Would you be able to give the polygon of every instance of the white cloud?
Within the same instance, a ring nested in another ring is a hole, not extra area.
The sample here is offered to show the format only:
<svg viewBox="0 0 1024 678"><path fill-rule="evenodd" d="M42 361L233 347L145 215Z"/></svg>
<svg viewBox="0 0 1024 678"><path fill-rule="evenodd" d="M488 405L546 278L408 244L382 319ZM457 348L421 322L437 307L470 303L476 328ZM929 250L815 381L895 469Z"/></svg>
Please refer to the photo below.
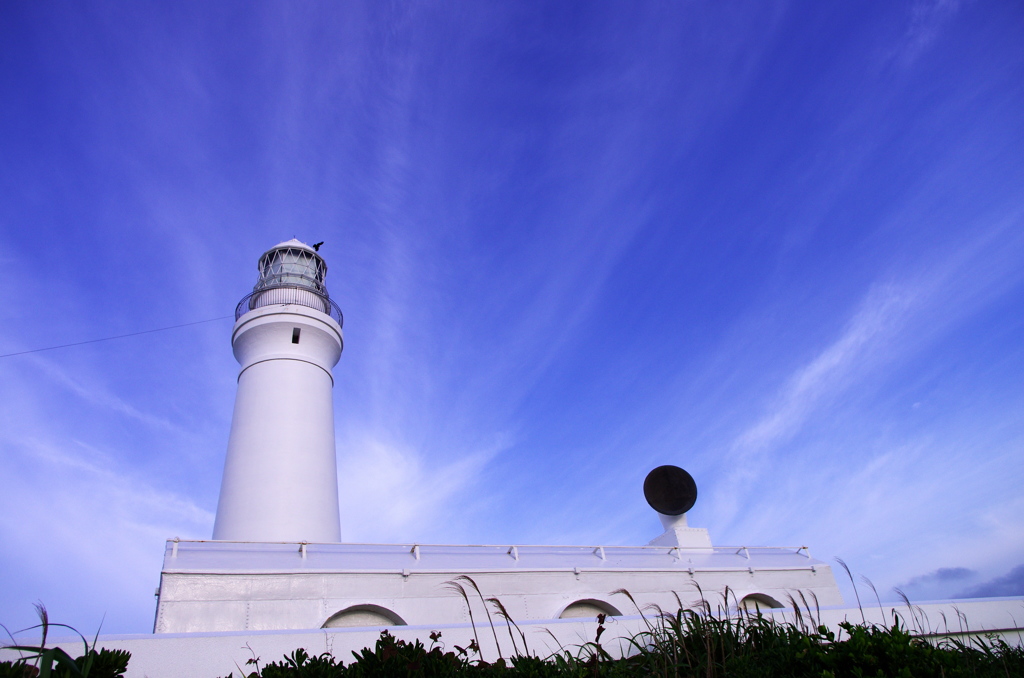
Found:
<svg viewBox="0 0 1024 678"><path fill-rule="evenodd" d="M213 516L187 498L159 487L151 479L134 475L112 465L104 455L79 442L55 442L37 439L14 441L7 439L2 444L5 490L0 495L0 540L9 554L17 554L5 570L4 623L27 626L32 620L32 603L40 599L55 613L54 620L89 630L98 624L98 616L107 611L106 631L139 631L153 615L152 589L158 582L164 540L175 535L205 538L211 529ZM86 610L97 617L82 617Z"/></svg>
<svg viewBox="0 0 1024 678"><path fill-rule="evenodd" d="M911 290L891 285L880 285L870 290L840 337L795 372L788 380L769 412L739 436L734 447L742 451L762 449L783 442L795 432L822 400L849 385L855 375L877 356L879 344L890 338L915 300L916 294Z"/></svg>
<svg viewBox="0 0 1024 678"><path fill-rule="evenodd" d="M959 0L918 0L911 8L906 30L892 58L905 67L913 63L936 39L945 23L951 19L956 13L960 4Z"/></svg>
<svg viewBox="0 0 1024 678"><path fill-rule="evenodd" d="M1018 217L1015 213L986 225L972 224L962 240L909 267L904 261L899 275L886 275L865 292L836 336L789 371L759 412L720 445L726 451L717 461L720 477L714 480L699 512L711 521L717 540L808 544L818 557L843 556L856 571L872 577L884 597L891 597L891 587L938 568L970 567L982 577L996 577L1024 558L1020 518L1021 502L1013 488L1024 478L1020 455L1019 401L975 402L977 394L951 392L951 383L938 377L962 368L964 380L973 368L938 348L951 334L965 330L978 315L1020 285ZM913 384L891 378L913 362ZM943 587L921 586L921 596ZM791 360L791 347L779 358Z"/></svg>
<svg viewBox="0 0 1024 678"><path fill-rule="evenodd" d="M502 447L498 446L491 449L468 453L452 463L432 467L420 452L369 434L364 434L340 446L345 450L339 461L339 484L343 537L345 541L377 542L390 540L429 541L433 535L450 534L450 528L442 523L454 512L463 510L468 502L462 495L468 488L473 488L482 468Z"/></svg>
<svg viewBox="0 0 1024 678"><path fill-rule="evenodd" d="M105 409L133 419L152 427L185 435L186 432L165 418L141 411L125 400L113 394L96 382L86 385L70 376L54 362L38 356L29 357L37 369L49 377L54 382L90 405L101 409Z"/></svg>

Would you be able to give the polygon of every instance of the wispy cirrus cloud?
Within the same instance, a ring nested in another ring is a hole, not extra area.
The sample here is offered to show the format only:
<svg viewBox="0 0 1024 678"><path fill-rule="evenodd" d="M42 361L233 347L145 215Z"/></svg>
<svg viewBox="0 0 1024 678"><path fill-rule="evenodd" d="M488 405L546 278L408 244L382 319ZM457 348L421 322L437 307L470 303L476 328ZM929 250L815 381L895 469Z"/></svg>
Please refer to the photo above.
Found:
<svg viewBox="0 0 1024 678"><path fill-rule="evenodd" d="M96 382L86 383L72 377L55 363L43 357L30 356L29 360L38 372L49 377L53 383L80 399L89 406L127 417L155 429L182 435L189 435L188 431L164 417L142 411L126 400L112 393L101 384Z"/></svg>
<svg viewBox="0 0 1024 678"><path fill-rule="evenodd" d="M344 451L339 463L339 486L343 536L346 541L376 542L393 540L422 541L436 540L442 535L451 538L451 530L442 526L452 522L453 512L466 513L480 498L482 489L479 482L482 470L491 458L506 446L500 443L491 449L465 453L453 461L433 460L419 451L365 433L339 442ZM468 518L461 514L456 522L456 528Z"/></svg>
<svg viewBox="0 0 1024 678"><path fill-rule="evenodd" d="M911 65L936 39L944 26L957 12L961 4L960 0L918 0L911 5L906 27L901 41L893 55L893 59L903 67Z"/></svg>
<svg viewBox="0 0 1024 678"><path fill-rule="evenodd" d="M1012 8L939 2L829 6L809 13L753 2L730 8L694 3L578 13L481 4L446 13L431 7L349 3L324 12L282 5L251 12L146 9L130 13L29 6L1 27L20 36L0 43L0 58L11 60L0 117L0 173L12 188L0 205L8 301L0 311L15 349L51 332L96 332L124 318L150 327L218 315L251 286L255 256L287 237L326 242L331 291L346 312L346 350L334 375L345 538L374 540L481 537L645 543L659 527L638 490L649 461L700 467L701 500L695 510L717 541L807 542L818 556L841 555L883 587L941 567L968 567L987 579L1021 562L1018 309L1021 278L1019 29ZM235 370L224 329L151 338L136 354L123 344L42 362L0 365L0 459L14 489L0 499L5 586L3 610L31 615L32 599L76 601L80 611L117 606L146 630L161 543L167 536L208 536L228 428Z"/></svg>
<svg viewBox="0 0 1024 678"><path fill-rule="evenodd" d="M735 448L743 455L785 442L824 400L849 386L870 363L880 358L880 348L899 328L917 299L917 294L911 288L892 285L879 285L870 289L839 338L791 375L767 414L740 435L734 443Z"/></svg>
<svg viewBox="0 0 1024 678"><path fill-rule="evenodd" d="M28 602L40 599L60 621L86 630L96 628L105 613L104 629L111 632L139 631L147 627L150 613L143 601L152 600L153 587L158 583L164 539L177 535L187 538L206 538L212 528L213 516L187 496L153 484L152 480L114 463L106 454L78 441L31 439L17 440L6 437L1 442L5 489L0 495L0 539L5 545L2 561L8 580L21 582L20 587L6 587L0 596L8 628L30 626L34 614ZM117 587L95 586L95 581L117 580ZM22 598L26 589L31 590L31 600Z"/></svg>
<svg viewBox="0 0 1024 678"><path fill-rule="evenodd" d="M732 444L733 452L743 459L785 443L818 408L840 393L874 374L877 368L925 349L933 341L965 318L1004 294L1024 279L1024 274L1014 267L1024 243L1024 238L1017 233L1022 217L1016 209L992 223L980 223L972 236L949 247L931 252L916 265L896 275L886 273L882 279L871 284L851 312L838 337L791 372L768 403L763 414L736 437Z"/></svg>

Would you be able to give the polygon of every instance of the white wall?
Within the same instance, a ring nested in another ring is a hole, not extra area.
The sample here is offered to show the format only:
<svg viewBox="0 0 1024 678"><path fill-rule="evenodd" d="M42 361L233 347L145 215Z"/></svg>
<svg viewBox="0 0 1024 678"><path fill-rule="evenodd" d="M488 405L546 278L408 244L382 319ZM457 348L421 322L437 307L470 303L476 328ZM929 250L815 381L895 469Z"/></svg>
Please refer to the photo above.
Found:
<svg viewBox="0 0 1024 678"><path fill-rule="evenodd" d="M445 585L460 572L301 572L266 574L238 573L163 573L156 629L160 633L318 628L332 615L354 605L376 605L388 610L410 625L463 623L469 621L464 600ZM813 593L822 607L843 604L829 566L781 570L667 571L574 570L481 572L470 573L486 598L497 597L516 620L556 619L564 608L575 601L591 599L605 602L625 614L635 614L638 610L626 596L612 592L626 588L642 609L654 604L664 609L678 609L677 593L685 605L699 600L698 584L711 604L718 604L727 586L730 591L730 605L750 593L763 593L785 603L788 592L803 591L810 601ZM479 618L485 614L471 585L464 583Z"/></svg>

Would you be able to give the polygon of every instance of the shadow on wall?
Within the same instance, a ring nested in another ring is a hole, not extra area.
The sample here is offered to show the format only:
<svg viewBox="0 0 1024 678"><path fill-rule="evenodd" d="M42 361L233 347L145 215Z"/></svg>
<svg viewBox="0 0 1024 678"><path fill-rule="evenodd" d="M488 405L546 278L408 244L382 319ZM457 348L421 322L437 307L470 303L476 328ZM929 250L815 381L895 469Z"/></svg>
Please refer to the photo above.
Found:
<svg viewBox="0 0 1024 678"><path fill-rule="evenodd" d="M340 611L328 618L321 628L375 627L405 626L406 622L393 612L380 606L369 604L352 606Z"/></svg>
<svg viewBox="0 0 1024 678"><path fill-rule="evenodd" d="M739 603L739 608L752 612L756 612L759 610L784 608L783 604L777 600L767 595L759 593L746 595Z"/></svg>
<svg viewBox="0 0 1024 678"><path fill-rule="evenodd" d="M608 616L621 616L622 614L619 610L606 602L594 599L584 599L572 603L565 608L557 617L561 619L576 618L595 618L601 614Z"/></svg>

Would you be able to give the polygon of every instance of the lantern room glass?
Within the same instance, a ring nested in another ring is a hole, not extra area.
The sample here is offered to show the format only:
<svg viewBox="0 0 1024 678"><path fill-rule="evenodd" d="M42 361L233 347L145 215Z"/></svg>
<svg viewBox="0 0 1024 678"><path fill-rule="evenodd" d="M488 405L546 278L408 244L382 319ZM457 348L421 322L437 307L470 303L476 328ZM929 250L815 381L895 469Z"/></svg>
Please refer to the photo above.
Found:
<svg viewBox="0 0 1024 678"><path fill-rule="evenodd" d="M295 286L306 287L321 293L326 293L324 281L326 273L326 266L321 258L315 253L303 248L291 247L273 249L264 254L259 263L259 278L254 289L259 290L283 286Z"/></svg>

